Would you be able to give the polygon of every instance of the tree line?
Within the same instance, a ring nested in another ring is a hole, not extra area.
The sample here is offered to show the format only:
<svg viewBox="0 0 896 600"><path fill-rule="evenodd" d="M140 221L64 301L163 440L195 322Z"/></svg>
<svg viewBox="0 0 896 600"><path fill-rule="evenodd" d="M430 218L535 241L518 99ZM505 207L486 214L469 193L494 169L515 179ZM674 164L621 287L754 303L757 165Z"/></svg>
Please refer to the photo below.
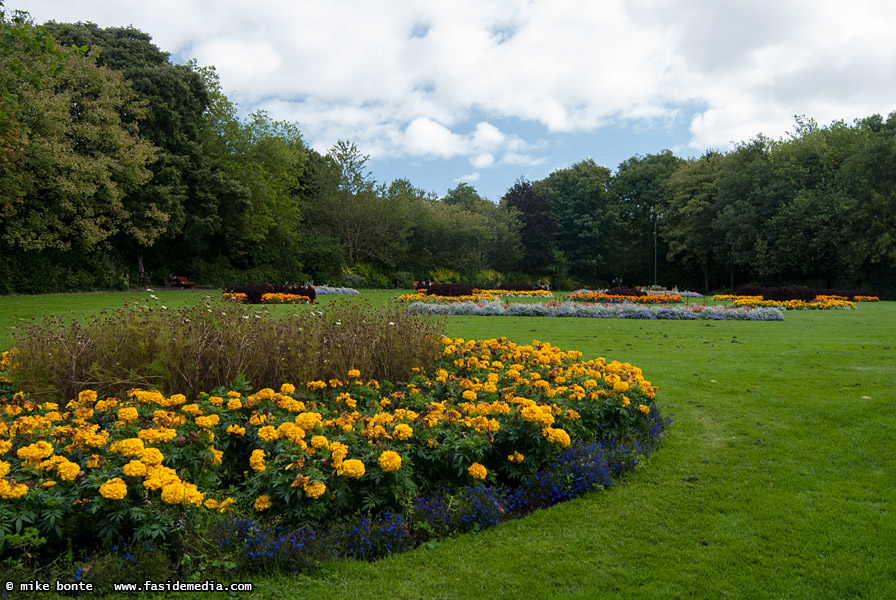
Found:
<svg viewBox="0 0 896 600"><path fill-rule="evenodd" d="M0 294L117 288L148 275L157 284L171 271L208 285L238 285L263 282L405 287L420 279L490 286L506 281L548 281L554 288L601 287L619 279L627 285L657 285L705 290L731 288L744 283L863 289L896 296L896 113L826 126L799 117L789 138L774 141L760 135L731 149L684 160L667 151L629 158L613 170L586 159L537 181L516 180L496 203L463 182L441 198L402 179L379 184L367 170L367 158L352 141L338 141L325 155L307 147L297 126L257 111L243 118L224 94L214 67L176 64L139 29L50 22L37 27L25 13L1 14L0 58Z"/></svg>

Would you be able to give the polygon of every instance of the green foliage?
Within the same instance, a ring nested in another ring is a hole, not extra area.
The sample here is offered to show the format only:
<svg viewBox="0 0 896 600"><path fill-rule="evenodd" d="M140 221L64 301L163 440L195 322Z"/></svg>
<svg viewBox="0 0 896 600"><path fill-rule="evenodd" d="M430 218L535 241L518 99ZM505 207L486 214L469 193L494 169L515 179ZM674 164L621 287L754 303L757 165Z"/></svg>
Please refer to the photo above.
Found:
<svg viewBox="0 0 896 600"><path fill-rule="evenodd" d="M454 284L461 283L462 276L456 271L443 267L442 267L429 271L429 277L431 282L437 284Z"/></svg>

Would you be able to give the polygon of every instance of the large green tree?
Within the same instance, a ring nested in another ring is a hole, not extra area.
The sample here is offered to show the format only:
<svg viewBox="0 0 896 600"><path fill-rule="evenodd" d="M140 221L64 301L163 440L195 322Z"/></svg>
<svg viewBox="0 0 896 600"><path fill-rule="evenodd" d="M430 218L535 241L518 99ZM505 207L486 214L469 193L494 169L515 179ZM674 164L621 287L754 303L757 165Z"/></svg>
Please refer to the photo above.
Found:
<svg viewBox="0 0 896 600"><path fill-rule="evenodd" d="M622 162L613 177L611 191L617 206L619 222L611 253L612 261L623 281L638 283L653 282L661 271L665 277L671 268L666 259L668 245L657 237L658 226L665 213L669 194L668 182L673 172L687 161L674 155L668 149L657 154L637 155Z"/></svg>
<svg viewBox="0 0 896 600"><path fill-rule="evenodd" d="M702 274L704 291L709 291L711 271L714 257L715 235L712 226L717 213L715 182L720 172L723 156L716 152L708 152L699 158L691 160L677 169L669 179L669 194L667 207L660 225L660 233L668 244L668 257L670 261L680 261L688 266L698 268Z"/></svg>
<svg viewBox="0 0 896 600"><path fill-rule="evenodd" d="M219 167L204 151L202 140L203 115L209 107L210 97L202 75L190 65L172 64L168 53L161 50L151 42L151 36L132 27L101 28L92 23L63 23L49 22L44 26L62 44L86 47L88 55L94 58L98 64L121 72L130 83L138 99L143 102L146 110L141 120L132 122L141 138L154 144L158 149L157 159L152 166L152 179L146 184L130 192L134 197L132 202L155 208L160 213L168 216L163 234L175 256L182 252L178 245L184 241L185 233L194 228L210 233L218 233L220 225L219 212L216 202L220 189L230 187L223 181ZM141 267L143 250L153 245L156 240L136 238L122 239L121 243L136 251ZM132 113L126 111L121 114L126 121L133 118ZM171 254L156 252L158 256L170 259Z"/></svg>
<svg viewBox="0 0 896 600"><path fill-rule="evenodd" d="M96 65L94 58L59 49L66 56L59 69L34 61L20 60L25 75L31 67L38 71L39 77L20 76L6 91L15 95L22 147L4 162L4 192L0 202L0 228L4 240L9 246L28 251L53 250L89 252L106 243L116 234L150 242L165 229L168 216L156 206L133 201L133 194L152 178L148 167L157 155L153 146L136 135L136 121L123 119L125 113L138 120L146 111L120 73ZM2 56L2 61L17 60L13 53ZM56 53L49 53L46 60L57 62Z"/></svg>
<svg viewBox="0 0 896 600"><path fill-rule="evenodd" d="M532 183L521 178L510 187L502 198L502 204L516 211L521 225L520 232L523 253L518 266L524 272L536 275L548 275L554 256L554 242L556 225L549 197L538 191Z"/></svg>
<svg viewBox="0 0 896 600"><path fill-rule="evenodd" d="M597 164L590 158L567 168L554 171L546 178L535 183L536 189L550 198L553 214L556 221L556 246L569 266L570 274L585 281L608 280L618 275L608 260L612 247L612 241L618 222L618 217L609 191L612 179L610 170Z"/></svg>

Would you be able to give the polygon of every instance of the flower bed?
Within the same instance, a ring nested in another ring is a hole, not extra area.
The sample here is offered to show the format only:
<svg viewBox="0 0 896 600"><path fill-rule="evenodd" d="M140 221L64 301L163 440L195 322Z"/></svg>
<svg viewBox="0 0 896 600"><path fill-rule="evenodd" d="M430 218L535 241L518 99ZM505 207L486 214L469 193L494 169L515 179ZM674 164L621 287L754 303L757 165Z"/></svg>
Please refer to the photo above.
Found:
<svg viewBox="0 0 896 600"><path fill-rule="evenodd" d="M489 295L495 297L544 297L553 298L553 293L549 290L514 290L492 289L488 290L484 289L477 289L473 291L478 295Z"/></svg>
<svg viewBox="0 0 896 600"><path fill-rule="evenodd" d="M682 303L682 296L674 294L646 294L642 296L631 296L617 295L585 290L580 290L569 294L566 299L572 301L602 303L626 303L649 304L661 304Z"/></svg>
<svg viewBox="0 0 896 600"><path fill-rule="evenodd" d="M782 310L819 310L842 309L851 309L855 307L854 303L849 301L830 298L819 299L809 302L801 300L789 300L785 301L769 300L764 300L759 297L743 296L735 298L732 302L730 306L741 308L776 308Z"/></svg>
<svg viewBox="0 0 896 600"><path fill-rule="evenodd" d="M489 302L460 302L452 304L431 304L419 302L409 305L408 312L419 314L482 316L529 316L653 319L694 320L698 319L730 320L777 321L783 319L781 311L776 308L732 308L705 306L647 306L628 303L620 304L578 304L566 302L530 303L504 303L497 300Z"/></svg>
<svg viewBox="0 0 896 600"><path fill-rule="evenodd" d="M609 483L609 478L637 460L630 453L650 450L666 423L655 405L655 388L637 368L625 363L581 359L581 352L566 352L542 342L521 346L504 340L470 341L444 338L442 357L425 373L418 369L410 382L400 385L363 379L357 370L350 370L342 380L312 381L297 388L290 384L249 394L221 389L194 399L135 389L122 398L101 398L88 389L69 401L37 403L21 392L0 399L0 523L4 528L24 518L60 546L68 538L75 546L124 538L165 540L180 533L173 525L189 511L191 518L213 518L209 535L240 535L231 522L216 521L224 513L275 515L280 523L318 526L359 512L369 513L381 537L394 530L406 537L412 534L394 519L427 523L432 535L461 530L472 523L489 524ZM241 537L241 544L257 544L261 537ZM357 550L364 558L383 550ZM573 474L592 473L577 482Z"/></svg>
<svg viewBox="0 0 896 600"><path fill-rule="evenodd" d="M313 288L318 295L360 295L359 291L353 288L345 287L317 286L313 286Z"/></svg>
<svg viewBox="0 0 896 600"><path fill-rule="evenodd" d="M476 302L496 300L496 297L490 293L484 292L471 295L453 296L443 296L424 293L418 293L401 295L396 298L396 302L404 302L408 303L419 302L434 304L449 304L457 302Z"/></svg>
<svg viewBox="0 0 896 600"><path fill-rule="evenodd" d="M310 297L296 294L276 293L268 293L261 296L262 304L310 304L312 301Z"/></svg>

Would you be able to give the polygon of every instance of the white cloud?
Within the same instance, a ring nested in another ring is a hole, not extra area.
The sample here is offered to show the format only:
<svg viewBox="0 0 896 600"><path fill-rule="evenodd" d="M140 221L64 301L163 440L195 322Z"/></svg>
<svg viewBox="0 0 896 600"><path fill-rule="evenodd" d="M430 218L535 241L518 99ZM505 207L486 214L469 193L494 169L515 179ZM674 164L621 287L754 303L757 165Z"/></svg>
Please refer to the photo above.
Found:
<svg viewBox="0 0 896 600"><path fill-rule="evenodd" d="M453 179L453 182L458 183L470 183L475 182L479 180L481 176L480 172L477 171L472 173L460 176L460 177Z"/></svg>
<svg viewBox="0 0 896 600"><path fill-rule="evenodd" d="M250 8L236 0L160 0L152 4L102 0L7 0L6 9L28 9L38 20L93 21L102 26L133 25L151 34L158 45L184 59L195 56L200 64L216 64L225 92L246 111L265 107L274 118L296 121L310 144L323 151L339 139L351 139L373 157L464 158L476 169L545 163L547 159L529 155L538 143L512 131L512 123L536 122L548 136L594 132L606 125L670 123L682 118L681 106L699 106L683 145L697 151L747 139L761 132L776 138L791 128L794 114L806 114L823 123L896 110L896 4L888 0L757 0L747 3L682 0L608 0L600 3L575 0L455 0L451 2L256 0Z"/></svg>

